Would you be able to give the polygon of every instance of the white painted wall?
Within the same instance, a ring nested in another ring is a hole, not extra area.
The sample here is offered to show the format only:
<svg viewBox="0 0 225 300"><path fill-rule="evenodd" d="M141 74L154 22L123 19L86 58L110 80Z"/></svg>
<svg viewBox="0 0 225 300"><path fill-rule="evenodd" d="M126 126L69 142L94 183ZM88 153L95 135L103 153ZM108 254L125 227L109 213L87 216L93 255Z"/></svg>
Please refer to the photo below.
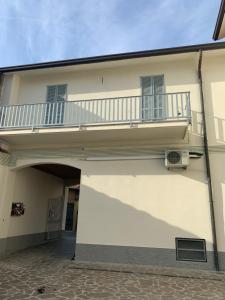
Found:
<svg viewBox="0 0 225 300"><path fill-rule="evenodd" d="M216 224L218 240L218 246L220 251L225 251L225 71L224 73L225 59L222 53L219 55L215 55L203 54L203 80L205 95L206 114L210 161L212 172L212 177L214 198L214 203L216 215Z"/></svg>
<svg viewBox="0 0 225 300"><path fill-rule="evenodd" d="M108 98L112 97L141 95L141 85L140 78L143 76L147 76L164 74L165 78L166 92L183 92L190 91L192 94L192 98L198 96L198 89L196 73L196 67L195 54L194 57L190 57L183 60L177 60L173 58L172 61L168 60L163 62L156 62L150 58L143 64L143 62L133 65L114 67L103 67L95 69L65 72L56 72L48 74L36 75L29 74L20 76L20 82L17 96L14 97L14 101L19 104L40 103L46 102L47 88L48 85L63 84L68 84L68 101L91 99ZM174 63L176 64L176 68L174 68Z"/></svg>
<svg viewBox="0 0 225 300"><path fill-rule="evenodd" d="M170 171L166 170L163 160L155 159L150 160L140 161L101 162L90 164L86 168L82 173L82 182L79 206L78 229L78 243L110 245L137 246L167 248L175 248L175 237L182 237L205 238L208 244L208 249L211 249L211 237L210 218L208 200L208 194L202 159L193 161L187 171Z"/></svg>
<svg viewBox="0 0 225 300"><path fill-rule="evenodd" d="M5 204L5 219L8 223L8 227L6 235L8 237L28 234L44 232L46 231L47 214L48 203L48 199L51 198L62 196L63 192L63 184L62 180L56 177L32 168L25 168L12 173L15 178L14 185L12 181L11 190L13 191ZM12 202L23 202L25 206L25 215L18 217L14 216L10 216ZM6 180L10 181L12 175ZM6 200L3 194L3 201Z"/></svg>
<svg viewBox="0 0 225 300"><path fill-rule="evenodd" d="M207 249L212 250L212 243L208 197L207 184L205 174L203 158L198 160L191 160L191 164L187 171L169 171L165 168L163 159L159 159L132 161L80 161L70 158L52 159L48 162L58 162L74 166L81 169L81 182L79 206L77 242L82 243L108 245L141 246L148 247L175 248L175 237L204 238L207 242ZM36 159L22 159L17 162L18 167L32 163L37 163L44 160Z"/></svg>
<svg viewBox="0 0 225 300"><path fill-rule="evenodd" d="M205 173L204 158L192 161L187 171L176 171L172 172L165 169L163 160L130 161L116 162L92 162L78 161L73 158L45 159L49 161L65 163L82 169L78 224L78 243L175 248L175 237L190 237L205 238L207 242L207 250L212 250L211 226L207 185L207 181ZM140 76L149 75L165 74L166 92L191 91L191 102L193 122L191 131L182 146L202 151L201 112L197 74L197 53L194 53L191 57L177 60L173 58L156 62L154 59L150 59L143 64L139 64L114 68L102 68L61 73L56 72L46 75L21 76L19 90L16 101L20 103L27 103L44 102L46 97L46 86L50 84L68 83L68 100L72 100L134 95L140 95ZM209 133L209 142L211 149L210 157L212 168L219 247L219 251L225 251L224 199L225 195L224 145L225 95L224 56L221 54L209 57L204 61L203 76L206 102L207 126ZM18 159L17 166L38 162L38 159ZM172 145L168 142L164 144L159 142L158 150L163 150Z"/></svg>

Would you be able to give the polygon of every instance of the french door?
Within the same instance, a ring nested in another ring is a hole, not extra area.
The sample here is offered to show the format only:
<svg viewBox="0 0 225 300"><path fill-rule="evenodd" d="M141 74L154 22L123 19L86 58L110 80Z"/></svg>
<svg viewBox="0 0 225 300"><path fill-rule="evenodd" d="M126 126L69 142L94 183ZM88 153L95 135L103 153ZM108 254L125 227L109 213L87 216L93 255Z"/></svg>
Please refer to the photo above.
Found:
<svg viewBox="0 0 225 300"><path fill-rule="evenodd" d="M47 87L47 103L45 117L45 124L48 125L63 125L64 117L64 110L65 102L67 94L67 85L53 85Z"/></svg>
<svg viewBox="0 0 225 300"><path fill-rule="evenodd" d="M149 76L143 77L141 78L142 98L142 118L144 121L148 121L152 120L161 119L165 118L166 114L166 105L164 80L164 75L158 75L156 76Z"/></svg>

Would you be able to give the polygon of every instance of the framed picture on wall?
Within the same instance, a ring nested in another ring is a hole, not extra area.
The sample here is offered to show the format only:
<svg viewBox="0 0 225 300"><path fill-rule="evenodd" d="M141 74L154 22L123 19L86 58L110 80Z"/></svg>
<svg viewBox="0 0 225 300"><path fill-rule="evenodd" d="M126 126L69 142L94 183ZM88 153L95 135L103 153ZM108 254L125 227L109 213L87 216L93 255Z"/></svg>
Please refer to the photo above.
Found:
<svg viewBox="0 0 225 300"><path fill-rule="evenodd" d="M21 202L14 202L12 203L11 212L11 216L20 216L24 215L25 211L25 208L23 203Z"/></svg>

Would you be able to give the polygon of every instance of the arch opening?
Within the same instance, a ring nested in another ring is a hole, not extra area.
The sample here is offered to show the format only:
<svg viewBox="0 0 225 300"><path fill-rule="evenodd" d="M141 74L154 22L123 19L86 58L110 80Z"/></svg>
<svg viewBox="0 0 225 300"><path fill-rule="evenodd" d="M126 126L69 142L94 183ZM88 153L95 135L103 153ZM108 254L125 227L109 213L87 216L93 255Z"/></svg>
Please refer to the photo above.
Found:
<svg viewBox="0 0 225 300"><path fill-rule="evenodd" d="M75 252L77 227L80 187L81 169L69 165L54 163L40 163L14 169L16 175L13 187L12 199L11 216L9 220L8 239L6 250L8 254L23 249L35 246L41 245L51 252L55 255L71 259L74 258ZM23 213L17 215L17 211L21 205L24 209ZM14 238L14 243L10 242Z"/></svg>

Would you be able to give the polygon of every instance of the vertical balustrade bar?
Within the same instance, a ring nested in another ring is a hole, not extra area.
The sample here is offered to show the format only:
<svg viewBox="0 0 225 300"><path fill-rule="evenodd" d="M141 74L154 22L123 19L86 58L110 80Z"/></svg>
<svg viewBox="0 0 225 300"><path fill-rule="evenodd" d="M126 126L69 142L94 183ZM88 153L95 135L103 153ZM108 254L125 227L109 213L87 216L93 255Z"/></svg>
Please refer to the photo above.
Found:
<svg viewBox="0 0 225 300"><path fill-rule="evenodd" d="M111 100L108 100L108 115L107 122L111 121L110 120L111 110Z"/></svg>
<svg viewBox="0 0 225 300"><path fill-rule="evenodd" d="M56 125L57 123L57 116L58 118L57 114L55 114L56 109L55 111L56 103L58 102L54 102L53 104L52 102L52 112L51 125ZM61 105L61 102L60 103Z"/></svg>
<svg viewBox="0 0 225 300"><path fill-rule="evenodd" d="M123 115L124 107L123 109L124 104L124 100L125 99L121 98L121 106L122 104L121 108L122 106L121 113L121 121L123 121L124 120Z"/></svg>
<svg viewBox="0 0 225 300"><path fill-rule="evenodd" d="M32 125L31 124L31 106L30 105L26 106L28 107L28 126Z"/></svg>
<svg viewBox="0 0 225 300"><path fill-rule="evenodd" d="M10 110L9 126L12 127L13 127L13 118L15 107L16 106L12 106Z"/></svg>
<svg viewBox="0 0 225 300"><path fill-rule="evenodd" d="M22 110L21 115L21 119L20 123L21 121L21 126L24 127L25 123L24 125L25 121L24 123L25 109L25 107L24 106L25 105L21 106L21 110Z"/></svg>
<svg viewBox="0 0 225 300"><path fill-rule="evenodd" d="M13 107L12 105L10 108L9 106L8 119L8 126L11 127L11 118Z"/></svg>
<svg viewBox="0 0 225 300"><path fill-rule="evenodd" d="M176 101L177 116L179 119L180 116L179 107L177 94L175 95Z"/></svg>
<svg viewBox="0 0 225 300"><path fill-rule="evenodd" d="M181 105L182 117L184 117L184 112L183 99L183 92L181 95Z"/></svg>
<svg viewBox="0 0 225 300"><path fill-rule="evenodd" d="M15 109L14 124L13 126L15 127L19 126L17 124L17 119L19 106L16 106Z"/></svg>
<svg viewBox="0 0 225 300"><path fill-rule="evenodd" d="M87 109L86 114L87 115L86 120L86 124L91 124L92 122L92 117L90 112L91 110L91 101L88 101L87 105ZM96 117L98 120L98 104L97 102L96 113Z"/></svg>
<svg viewBox="0 0 225 300"><path fill-rule="evenodd" d="M172 118L174 118L174 100L173 95L174 94L170 95L172 107Z"/></svg>
<svg viewBox="0 0 225 300"><path fill-rule="evenodd" d="M46 117L47 115L46 121L46 125L49 125L49 122L51 110L51 103L47 103L46 108L46 114L47 112Z"/></svg>
<svg viewBox="0 0 225 300"><path fill-rule="evenodd" d="M43 125L43 108L44 110L43 104L40 104L40 114L39 121L37 125L39 127Z"/></svg>
<svg viewBox="0 0 225 300"><path fill-rule="evenodd" d="M8 120L8 126L11 127L11 117L13 109L13 105L12 107L9 107Z"/></svg>
<svg viewBox="0 0 225 300"><path fill-rule="evenodd" d="M113 100L113 104L112 107L113 105L112 112L112 119L114 123L115 121L115 97Z"/></svg>
<svg viewBox="0 0 225 300"><path fill-rule="evenodd" d="M8 119L8 107L5 107L5 115L4 126L7 127L8 127L7 121Z"/></svg>
<svg viewBox="0 0 225 300"><path fill-rule="evenodd" d="M107 99L104 99L104 119L103 123L106 123L107 121Z"/></svg>
<svg viewBox="0 0 225 300"><path fill-rule="evenodd" d="M117 123L120 119L120 103L118 97L116 100L116 114L117 118L116 116Z"/></svg>
<svg viewBox="0 0 225 300"><path fill-rule="evenodd" d="M5 107L3 106L4 107L0 107L0 127L4 127L3 121L4 119L4 111Z"/></svg>
<svg viewBox="0 0 225 300"><path fill-rule="evenodd" d="M190 93L191 92L187 93L187 116L189 120L190 123L191 121L191 108L190 97Z"/></svg>

